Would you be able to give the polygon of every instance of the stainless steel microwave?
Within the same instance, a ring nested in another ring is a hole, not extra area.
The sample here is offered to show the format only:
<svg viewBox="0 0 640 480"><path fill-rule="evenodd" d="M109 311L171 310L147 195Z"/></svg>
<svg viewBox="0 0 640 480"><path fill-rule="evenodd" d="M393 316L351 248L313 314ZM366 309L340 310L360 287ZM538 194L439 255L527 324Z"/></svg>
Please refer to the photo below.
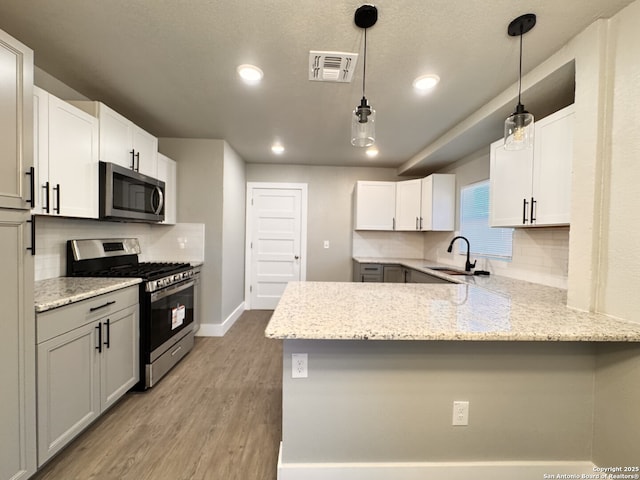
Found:
<svg viewBox="0 0 640 480"><path fill-rule="evenodd" d="M99 197L100 218L105 220L151 222L160 222L164 220L164 200L165 186L164 182L112 163L99 161Z"/></svg>

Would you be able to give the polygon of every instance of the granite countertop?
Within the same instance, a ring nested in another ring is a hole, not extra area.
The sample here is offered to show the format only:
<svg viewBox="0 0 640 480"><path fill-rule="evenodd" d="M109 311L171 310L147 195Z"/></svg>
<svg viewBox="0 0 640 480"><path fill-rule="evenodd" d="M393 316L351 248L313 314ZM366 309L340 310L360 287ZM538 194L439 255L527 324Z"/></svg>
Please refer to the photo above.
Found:
<svg viewBox="0 0 640 480"><path fill-rule="evenodd" d="M60 277L44 280L36 281L34 293L35 307L36 312L39 313L86 299L141 283L142 280L138 278L121 278L67 277Z"/></svg>
<svg viewBox="0 0 640 480"><path fill-rule="evenodd" d="M451 276L423 267L427 265L437 266L434 262L406 259L376 259L372 263L388 263L405 265L455 282L450 284L416 284L337 282L292 282L287 286L265 332L266 337L279 339L380 340L500 341L575 341L598 342L640 342L640 323L615 319L604 315L578 311L566 307L566 291L560 289L502 277ZM356 259L368 263L370 259Z"/></svg>

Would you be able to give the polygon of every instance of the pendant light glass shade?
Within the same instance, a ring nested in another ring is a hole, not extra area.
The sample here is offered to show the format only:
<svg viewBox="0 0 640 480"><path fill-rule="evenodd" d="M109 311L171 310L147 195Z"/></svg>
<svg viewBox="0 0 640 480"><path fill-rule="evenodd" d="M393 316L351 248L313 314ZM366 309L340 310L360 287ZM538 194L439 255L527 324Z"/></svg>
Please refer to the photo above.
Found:
<svg viewBox="0 0 640 480"><path fill-rule="evenodd" d="M523 105L519 104L515 112L506 119L504 125L504 144L505 150L520 150L532 147L534 138L534 118L532 114L524 110Z"/></svg>
<svg viewBox="0 0 640 480"><path fill-rule="evenodd" d="M352 114L351 141L351 145L358 147L367 147L372 146L375 142L375 111L369 106L365 97L363 97L360 105L355 108Z"/></svg>

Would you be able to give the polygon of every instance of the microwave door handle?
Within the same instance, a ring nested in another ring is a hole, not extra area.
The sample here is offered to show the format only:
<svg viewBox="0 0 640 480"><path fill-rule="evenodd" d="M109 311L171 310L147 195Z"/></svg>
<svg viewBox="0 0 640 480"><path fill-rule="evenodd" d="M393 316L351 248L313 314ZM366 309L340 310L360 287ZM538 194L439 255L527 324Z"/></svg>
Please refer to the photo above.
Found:
<svg viewBox="0 0 640 480"><path fill-rule="evenodd" d="M151 204L154 211L154 213L159 215L162 210L162 209L164 202L164 196L162 190L159 186L156 186L153 191L152 194ZM154 203L154 197L157 193L158 201L158 206L155 208L153 207Z"/></svg>

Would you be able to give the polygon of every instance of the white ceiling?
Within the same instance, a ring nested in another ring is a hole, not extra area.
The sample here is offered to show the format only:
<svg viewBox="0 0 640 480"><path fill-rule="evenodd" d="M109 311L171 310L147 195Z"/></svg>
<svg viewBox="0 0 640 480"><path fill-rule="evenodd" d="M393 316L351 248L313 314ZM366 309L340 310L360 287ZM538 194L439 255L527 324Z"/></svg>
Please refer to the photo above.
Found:
<svg viewBox="0 0 640 480"><path fill-rule="evenodd" d="M333 165L399 166L411 161L418 164L409 173L421 173L473 151L502 135L501 119L494 119L425 159L418 154L463 119L516 82L519 42L505 33L510 20L524 13L537 13L538 25L524 37L524 73L556 51L595 20L612 16L633 0L542 0L527 2L508 0L477 1L463 0L379 0L379 22L367 31L367 98L377 112L376 126L379 155L375 160L367 159L364 150L350 145L350 113L361 98L362 65L360 61L351 84L313 82L308 80L308 56L311 49L362 53L363 31L353 24L354 10L363 3L354 1L264 0L223 1L219 0L3 0L0 4L0 27L35 50L35 65L90 98L104 102L158 137L224 138L248 162L264 162ZM539 89L547 103L564 102L573 92L572 69ZM262 84L251 88L238 81L236 66L245 62L260 66L265 74ZM437 73L442 83L429 95L417 96L411 86L414 78L425 73ZM532 94L532 98L523 97L523 103L539 118L549 107ZM282 142L287 152L278 158L269 149L275 139Z"/></svg>

